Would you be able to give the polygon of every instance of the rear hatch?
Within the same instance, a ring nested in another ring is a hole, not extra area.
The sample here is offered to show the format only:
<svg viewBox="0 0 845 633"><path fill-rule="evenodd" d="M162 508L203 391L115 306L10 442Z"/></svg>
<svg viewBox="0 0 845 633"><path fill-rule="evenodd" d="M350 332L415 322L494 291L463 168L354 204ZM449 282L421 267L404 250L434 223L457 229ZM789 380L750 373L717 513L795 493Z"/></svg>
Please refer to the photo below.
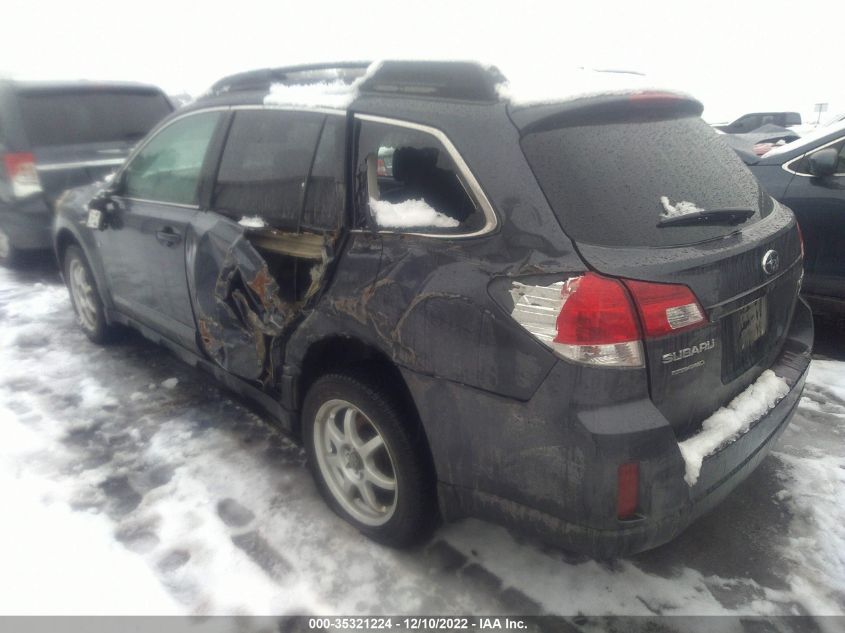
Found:
<svg viewBox="0 0 845 633"><path fill-rule="evenodd" d="M26 137L44 194L51 205L64 190L102 179L122 164L132 147L149 132L152 127L172 111L172 106L162 92L153 88L129 86L22 87L16 94Z"/></svg>
<svg viewBox="0 0 845 633"><path fill-rule="evenodd" d="M606 276L687 286L694 293L708 320L702 325L643 339L651 398L682 438L696 431L701 421L748 386L773 362L783 344L797 297L801 275L800 238L792 213L767 196L739 158L700 117L700 103L667 93L641 93L584 99L565 104L511 110L511 117L522 132L521 147L559 221L589 267Z"/></svg>

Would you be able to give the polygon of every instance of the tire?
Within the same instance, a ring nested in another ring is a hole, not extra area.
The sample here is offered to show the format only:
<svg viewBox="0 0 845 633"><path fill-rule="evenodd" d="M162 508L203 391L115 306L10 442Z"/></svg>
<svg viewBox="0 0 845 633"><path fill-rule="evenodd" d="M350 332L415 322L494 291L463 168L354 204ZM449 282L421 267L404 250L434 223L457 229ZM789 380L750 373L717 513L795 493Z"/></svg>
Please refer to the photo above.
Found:
<svg viewBox="0 0 845 633"><path fill-rule="evenodd" d="M91 341L100 344L108 342L114 339L115 329L107 323L103 306L93 274L83 252L78 245L69 245L64 254L63 270L77 322L82 330Z"/></svg>
<svg viewBox="0 0 845 633"><path fill-rule="evenodd" d="M370 371L325 374L309 388L303 407L303 438L312 474L324 499L338 515L374 541L394 547L408 547L430 536L436 524L437 516L435 481L427 449L399 403L388 390L378 387Z"/></svg>
<svg viewBox="0 0 845 633"><path fill-rule="evenodd" d="M19 266L21 252L13 245L9 236L1 227L0 229L0 266L4 266L10 268L15 268Z"/></svg>

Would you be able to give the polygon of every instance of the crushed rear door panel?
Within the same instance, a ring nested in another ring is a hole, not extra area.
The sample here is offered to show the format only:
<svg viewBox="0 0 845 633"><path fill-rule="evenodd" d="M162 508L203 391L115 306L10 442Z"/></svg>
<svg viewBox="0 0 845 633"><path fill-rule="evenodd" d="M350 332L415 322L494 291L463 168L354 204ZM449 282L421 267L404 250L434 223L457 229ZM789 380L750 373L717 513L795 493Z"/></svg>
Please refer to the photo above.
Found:
<svg viewBox="0 0 845 633"><path fill-rule="evenodd" d="M280 350L285 337L304 308L320 289L326 266L331 257L331 236L283 233L274 229L248 229L215 212L200 213L190 228L188 239L188 279L201 347L208 357L224 369L242 378L271 386L275 385L280 368Z"/></svg>

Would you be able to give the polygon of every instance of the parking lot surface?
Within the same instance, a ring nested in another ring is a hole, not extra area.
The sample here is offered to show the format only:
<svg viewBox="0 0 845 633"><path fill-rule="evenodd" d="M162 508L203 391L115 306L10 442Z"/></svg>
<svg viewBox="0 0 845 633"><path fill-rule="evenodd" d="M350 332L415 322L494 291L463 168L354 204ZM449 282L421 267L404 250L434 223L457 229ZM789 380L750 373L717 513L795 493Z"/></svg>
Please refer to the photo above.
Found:
<svg viewBox="0 0 845 633"><path fill-rule="evenodd" d="M91 344L76 327L64 286L49 262L35 262L29 271L0 270L0 481L6 500L0 530L0 559L23 565L0 572L0 613L51 613L324 614L413 614L758 615L845 614L845 358L845 344L837 327L825 331L798 413L768 459L722 504L671 543L653 551L608 563L552 549L475 519L441 527L430 542L408 552L376 546L331 513L320 498L305 466L303 452L259 413L230 394L208 377L134 334L107 348ZM114 599L85 600L84 596L108 589ZM48 593L57 584L63 595Z"/></svg>

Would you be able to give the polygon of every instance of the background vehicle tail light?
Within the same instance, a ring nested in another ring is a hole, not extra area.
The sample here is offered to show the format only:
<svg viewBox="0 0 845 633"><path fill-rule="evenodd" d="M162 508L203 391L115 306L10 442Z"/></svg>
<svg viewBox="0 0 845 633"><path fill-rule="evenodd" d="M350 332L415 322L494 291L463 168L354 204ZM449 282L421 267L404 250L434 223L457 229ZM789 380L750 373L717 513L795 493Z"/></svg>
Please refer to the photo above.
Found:
<svg viewBox="0 0 845 633"><path fill-rule="evenodd" d="M545 286L513 282L510 291L514 304L512 315L523 327L562 357L576 362L607 367L644 367L643 341L644 337L657 337L701 326L708 321L693 292L687 286L615 279L590 272Z"/></svg>
<svg viewBox="0 0 845 633"><path fill-rule="evenodd" d="M638 494L639 488L639 465L638 461L619 465L617 477L617 518L622 520L634 518L639 504Z"/></svg>
<svg viewBox="0 0 845 633"><path fill-rule="evenodd" d="M35 160L33 154L29 153L8 153L3 156L4 167L11 187L12 193L15 198L22 198L41 193L42 189L36 168Z"/></svg>

